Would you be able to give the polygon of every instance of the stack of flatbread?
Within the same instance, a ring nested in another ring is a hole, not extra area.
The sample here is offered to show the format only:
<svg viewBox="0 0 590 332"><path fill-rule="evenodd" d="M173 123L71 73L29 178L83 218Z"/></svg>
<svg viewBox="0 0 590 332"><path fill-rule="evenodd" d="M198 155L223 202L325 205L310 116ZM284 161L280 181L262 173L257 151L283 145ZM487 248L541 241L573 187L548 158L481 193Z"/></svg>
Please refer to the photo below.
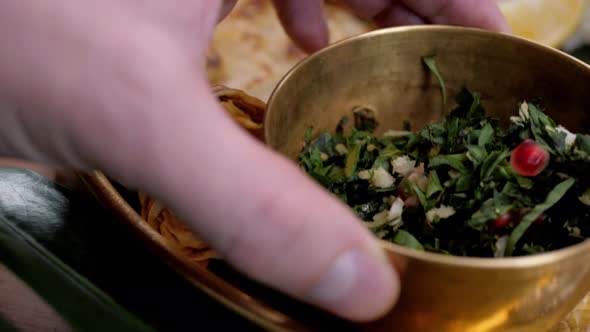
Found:
<svg viewBox="0 0 590 332"><path fill-rule="evenodd" d="M281 27L270 0L240 0L232 13L223 21L219 24L214 35L209 55L208 67L210 80L214 84L218 84L242 90L266 102L276 84L293 67L307 55L300 51L288 37ZM368 31L372 28L367 22L360 19L341 7L328 3L325 8L330 34L330 41L333 42Z"/></svg>

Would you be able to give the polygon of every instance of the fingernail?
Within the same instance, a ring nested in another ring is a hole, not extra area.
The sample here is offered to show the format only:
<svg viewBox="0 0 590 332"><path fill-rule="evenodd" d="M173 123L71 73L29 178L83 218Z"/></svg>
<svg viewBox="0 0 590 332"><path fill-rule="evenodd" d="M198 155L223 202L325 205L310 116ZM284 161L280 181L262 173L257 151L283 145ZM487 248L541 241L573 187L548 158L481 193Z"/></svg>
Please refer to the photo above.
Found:
<svg viewBox="0 0 590 332"><path fill-rule="evenodd" d="M390 265L384 262L381 258L358 251L352 251L341 255L333 263L310 294L311 301L336 314L352 320L362 321L371 320L380 316L389 310L399 295L399 278Z"/></svg>

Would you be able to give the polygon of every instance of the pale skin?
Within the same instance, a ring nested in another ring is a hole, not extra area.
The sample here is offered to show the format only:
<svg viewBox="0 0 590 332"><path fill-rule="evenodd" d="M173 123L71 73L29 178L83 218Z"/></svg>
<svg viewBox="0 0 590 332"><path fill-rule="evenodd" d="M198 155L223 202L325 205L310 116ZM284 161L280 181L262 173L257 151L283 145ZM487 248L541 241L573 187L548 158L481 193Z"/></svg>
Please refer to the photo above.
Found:
<svg viewBox="0 0 590 332"><path fill-rule="evenodd" d="M364 321L378 317L395 304L401 287L398 274L385 257L376 240L348 209L313 182L294 165L250 137L229 118L214 98L206 80L204 54L215 25L231 8L233 2L185 0L58 0L0 1L0 155L84 170L101 169L131 188L143 190L159 197L233 265L249 276L309 303L351 320ZM507 32L508 28L493 0L342 0L360 15L383 26L431 23L466 25ZM278 14L286 30L296 43L310 53L324 46L328 38L319 0L274 0ZM33 300L30 305L19 303L20 319L34 320L39 307ZM0 308L6 313L17 294L0 296ZM45 314L46 328L56 327ZM0 282L0 287L10 288L8 282Z"/></svg>

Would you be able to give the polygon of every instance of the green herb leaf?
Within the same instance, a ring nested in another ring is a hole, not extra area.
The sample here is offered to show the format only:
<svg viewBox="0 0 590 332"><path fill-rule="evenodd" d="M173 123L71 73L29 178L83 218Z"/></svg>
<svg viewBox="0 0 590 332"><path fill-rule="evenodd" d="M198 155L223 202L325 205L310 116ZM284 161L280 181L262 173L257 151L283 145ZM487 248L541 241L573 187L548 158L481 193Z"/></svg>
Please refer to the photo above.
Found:
<svg viewBox="0 0 590 332"><path fill-rule="evenodd" d="M435 76L439 83L441 92L442 100L442 108L441 113L445 114L444 113L446 108L447 100L447 96L445 83L436 65L436 63L434 59L434 56L426 56L422 58L424 63L429 69L431 73Z"/></svg>
<svg viewBox="0 0 590 332"><path fill-rule="evenodd" d="M361 152L362 149L364 145L364 141L363 143L359 143L355 145L353 149L349 153L346 158L345 175L348 178L352 177L356 171L357 170L357 166Z"/></svg>
<svg viewBox="0 0 590 332"><path fill-rule="evenodd" d="M349 120L350 119L346 116L342 117L342 118L337 125L336 130L336 135L341 136L344 134L344 128L348 122Z"/></svg>
<svg viewBox="0 0 590 332"><path fill-rule="evenodd" d="M467 147L468 151L466 155L468 159L472 161L475 166L477 166L487 158L487 152L483 147L474 145L470 145Z"/></svg>
<svg viewBox="0 0 590 332"><path fill-rule="evenodd" d="M478 140L478 146L484 148L489 144L491 143L494 136L494 129L488 122L481 130Z"/></svg>
<svg viewBox="0 0 590 332"><path fill-rule="evenodd" d="M396 233L396 234L393 239L393 242L399 245L410 248L422 251L425 249L422 245L413 235L406 231L400 229Z"/></svg>
<svg viewBox="0 0 590 332"><path fill-rule="evenodd" d="M589 155L590 155L590 135L578 134L576 138L576 143L579 148L583 151Z"/></svg>
<svg viewBox="0 0 590 332"><path fill-rule="evenodd" d="M584 192L581 196L578 197L578 199L579 201L585 205L590 206L590 189L589 189L585 191Z"/></svg>
<svg viewBox="0 0 590 332"><path fill-rule="evenodd" d="M382 168L387 171L390 172L391 164L389 161L391 160L391 158L380 156L376 158L375 161L372 166L371 169L375 169Z"/></svg>
<svg viewBox="0 0 590 332"><path fill-rule="evenodd" d="M464 174L468 173L468 170L463 163L466 158L464 154L457 154L453 155L439 155L431 158L429 163L429 167L437 167L443 165L447 165Z"/></svg>
<svg viewBox="0 0 590 332"><path fill-rule="evenodd" d="M402 129L405 131L411 131L411 125L410 123L407 119L403 121L403 125Z"/></svg>
<svg viewBox="0 0 590 332"><path fill-rule="evenodd" d="M427 210L431 207L430 206L426 197L424 193L419 189L417 185L413 184L412 183L411 187L413 191L417 196L421 204L425 210Z"/></svg>
<svg viewBox="0 0 590 332"><path fill-rule="evenodd" d="M482 231L486 224L490 221L509 212L514 207L511 204L503 205L502 202L497 202L493 199L491 199L486 201L480 209L472 215L470 219L466 222L466 226L473 229L478 231Z"/></svg>
<svg viewBox="0 0 590 332"><path fill-rule="evenodd" d="M475 113L480 109L481 105L481 96L480 94L476 92L472 92L473 101L472 102L469 111L469 117L474 116Z"/></svg>
<svg viewBox="0 0 590 332"><path fill-rule="evenodd" d="M434 170L433 170L429 172L429 177L428 175L429 180L427 188L427 194L426 192L427 199L431 197L435 194L439 192L443 191L443 189L441 185L440 180L436 171Z"/></svg>
<svg viewBox="0 0 590 332"><path fill-rule="evenodd" d="M485 181L489 179L497 168L499 164L506 160L510 155L510 151L506 150L502 151L496 151L492 152L484 162L481 168L480 175L481 179Z"/></svg>
<svg viewBox="0 0 590 332"><path fill-rule="evenodd" d="M534 207L532 211L525 215L517 227L511 232L505 252L505 256L512 256L517 244L520 239L535 220L542 214L562 199L575 182L575 179L569 178L556 186L548 195L544 203L542 203Z"/></svg>
<svg viewBox="0 0 590 332"><path fill-rule="evenodd" d="M458 193L460 193L468 191L471 187L472 181L472 177L469 175L462 175L457 178L455 185L455 188Z"/></svg>
<svg viewBox="0 0 590 332"><path fill-rule="evenodd" d="M311 129L310 127L306 129L305 138L305 145L307 146L311 143L312 139L312 127Z"/></svg>

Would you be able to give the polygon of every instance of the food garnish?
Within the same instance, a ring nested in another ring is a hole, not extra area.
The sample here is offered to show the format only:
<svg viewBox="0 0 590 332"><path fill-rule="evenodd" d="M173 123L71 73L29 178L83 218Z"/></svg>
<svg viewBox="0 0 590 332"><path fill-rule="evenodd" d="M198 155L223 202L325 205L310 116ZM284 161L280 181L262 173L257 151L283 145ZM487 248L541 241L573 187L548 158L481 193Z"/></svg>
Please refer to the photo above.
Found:
<svg viewBox="0 0 590 332"><path fill-rule="evenodd" d="M354 108L352 125L347 117L342 118L332 133L324 131L312 137L312 128L308 129L304 146L299 156L299 165L305 172L352 209L374 234L384 240L414 249L460 256L491 257L520 256L556 250L581 242L590 236L590 136L573 133L556 123L546 112L539 101L523 101L517 105L509 126L501 126L499 120L486 115L480 94L465 88L455 97L456 106L439 120L413 132L407 121L401 130L391 130L382 135L375 134L379 125L370 109ZM438 80L444 93L444 84L432 57L424 57L424 62Z"/></svg>

